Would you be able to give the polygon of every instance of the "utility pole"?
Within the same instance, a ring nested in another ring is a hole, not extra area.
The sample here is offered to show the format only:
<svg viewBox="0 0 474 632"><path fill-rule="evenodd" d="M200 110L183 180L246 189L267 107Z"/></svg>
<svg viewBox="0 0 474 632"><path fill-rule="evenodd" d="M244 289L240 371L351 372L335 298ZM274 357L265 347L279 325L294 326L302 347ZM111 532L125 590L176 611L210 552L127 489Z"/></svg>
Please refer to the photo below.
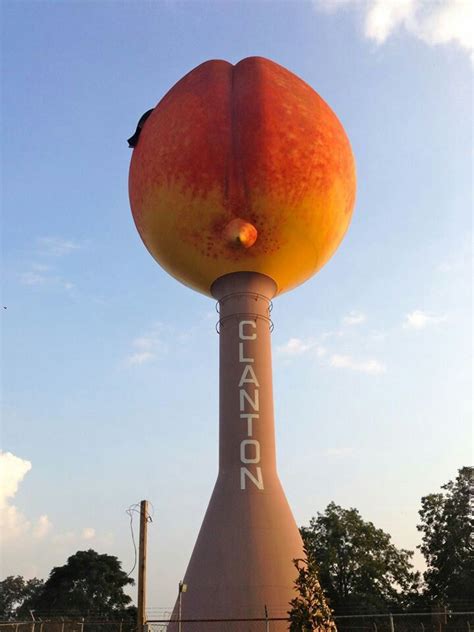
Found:
<svg viewBox="0 0 474 632"><path fill-rule="evenodd" d="M178 632L182 632L182 594L186 592L187 590L187 584L180 580L178 590L179 588L178 599L179 604L178 613Z"/></svg>
<svg viewBox="0 0 474 632"><path fill-rule="evenodd" d="M140 504L140 523L139 546L138 581L138 598L137 627L137 632L144 632L144 628L146 621L146 575L147 553L147 528L149 519L148 514L148 500L142 500Z"/></svg>

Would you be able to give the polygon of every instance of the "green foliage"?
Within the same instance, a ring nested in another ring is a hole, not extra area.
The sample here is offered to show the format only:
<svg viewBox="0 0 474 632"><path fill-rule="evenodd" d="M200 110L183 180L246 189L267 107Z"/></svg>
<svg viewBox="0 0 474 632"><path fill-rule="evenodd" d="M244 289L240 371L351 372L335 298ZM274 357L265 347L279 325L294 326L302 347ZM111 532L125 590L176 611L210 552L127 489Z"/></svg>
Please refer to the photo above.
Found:
<svg viewBox="0 0 474 632"><path fill-rule="evenodd" d="M318 513L317 517L311 519L309 527L300 529L309 553L318 562L320 581L336 614L355 613L363 607L365 612L388 612L394 609L409 606L413 596L417 594L419 582L419 574L413 571L411 562L412 552L397 548L391 541L390 535L375 527L373 523L364 521L356 509L344 509L332 502L327 507L323 514Z"/></svg>
<svg viewBox="0 0 474 632"><path fill-rule="evenodd" d="M444 492L431 494L421 499L422 508L419 512L421 523L417 528L422 532L422 543L420 549L426 559L427 569L424 575L427 596L432 604L444 605L456 609L467 609L474 608L474 467L464 467L459 470L456 480L442 486Z"/></svg>
<svg viewBox="0 0 474 632"><path fill-rule="evenodd" d="M105 554L99 554L92 550L78 552L69 558L64 566L53 568L41 592L33 603L34 609L43 615L59 613L87 615L92 613L97 616L116 616L123 613L127 605L131 602L131 598L123 592L124 587L134 583L121 568L121 564L116 557Z"/></svg>
<svg viewBox="0 0 474 632"><path fill-rule="evenodd" d="M311 552L304 546L305 560L298 559L293 561L298 573L294 586L299 595L290 602L291 609L288 613L290 620L290 632L310 632L317 630L331 632L336 632L336 627L332 617L332 611L328 605L319 581L317 564Z"/></svg>
<svg viewBox="0 0 474 632"><path fill-rule="evenodd" d="M40 592L43 586L43 581L36 578L26 580L21 576L9 576L0 582L0 619L5 620L9 620L23 615L25 611L27 612L32 601Z"/></svg>

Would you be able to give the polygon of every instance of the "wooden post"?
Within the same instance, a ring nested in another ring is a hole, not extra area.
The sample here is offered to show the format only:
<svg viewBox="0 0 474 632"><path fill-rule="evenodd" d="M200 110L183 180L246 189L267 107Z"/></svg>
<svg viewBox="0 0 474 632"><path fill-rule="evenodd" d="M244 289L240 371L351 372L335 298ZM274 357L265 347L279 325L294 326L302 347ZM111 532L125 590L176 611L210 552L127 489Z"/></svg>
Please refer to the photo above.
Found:
<svg viewBox="0 0 474 632"><path fill-rule="evenodd" d="M182 581L180 581L178 587L179 592L178 597L179 606L178 607L178 632L182 632L182 594L187 591L187 584L186 584Z"/></svg>
<svg viewBox="0 0 474 632"><path fill-rule="evenodd" d="M31 625L31 632L35 632L35 620L34 611L32 610L29 611L33 622Z"/></svg>
<svg viewBox="0 0 474 632"><path fill-rule="evenodd" d="M147 536L148 514L148 500L142 500L140 504L140 524L139 547L138 581L138 598L137 627L137 632L144 632L144 626L146 622L146 574L147 552Z"/></svg>

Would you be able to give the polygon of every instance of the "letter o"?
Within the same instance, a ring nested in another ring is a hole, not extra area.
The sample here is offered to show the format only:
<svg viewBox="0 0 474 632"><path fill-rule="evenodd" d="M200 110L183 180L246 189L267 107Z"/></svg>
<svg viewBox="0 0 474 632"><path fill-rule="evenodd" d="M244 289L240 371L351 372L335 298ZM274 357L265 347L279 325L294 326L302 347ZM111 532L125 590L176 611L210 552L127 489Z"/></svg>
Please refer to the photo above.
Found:
<svg viewBox="0 0 474 632"><path fill-rule="evenodd" d="M241 462L247 464L255 464L260 462L260 446L259 442L253 439L246 439L241 442L240 447L240 454ZM252 458L248 457L246 453L246 448L250 445L255 445L255 456Z"/></svg>

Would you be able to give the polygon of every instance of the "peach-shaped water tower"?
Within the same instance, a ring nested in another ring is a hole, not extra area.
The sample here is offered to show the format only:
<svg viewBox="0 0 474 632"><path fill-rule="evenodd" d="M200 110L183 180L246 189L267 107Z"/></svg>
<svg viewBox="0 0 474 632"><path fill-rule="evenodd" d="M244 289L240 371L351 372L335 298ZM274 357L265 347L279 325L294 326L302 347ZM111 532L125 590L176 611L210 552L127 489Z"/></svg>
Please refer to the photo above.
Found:
<svg viewBox="0 0 474 632"><path fill-rule="evenodd" d="M183 619L243 619L262 616L266 605L270 616L285 616L294 593L295 570L292 560L302 556L302 541L279 480L276 467L271 364L271 299L307 280L323 266L336 250L350 223L355 197L355 166L350 144L341 124L327 104L309 85L281 66L261 57L250 57L235 65L219 60L205 62L183 77L163 98L143 123L132 155L129 184L131 207L137 228L151 255L177 280L218 300L220 345L220 404L219 475L184 580L188 587L182 607ZM186 624L191 632L244 632L262 630L262 623L210 622ZM286 630L288 624L272 624L272 630Z"/></svg>

